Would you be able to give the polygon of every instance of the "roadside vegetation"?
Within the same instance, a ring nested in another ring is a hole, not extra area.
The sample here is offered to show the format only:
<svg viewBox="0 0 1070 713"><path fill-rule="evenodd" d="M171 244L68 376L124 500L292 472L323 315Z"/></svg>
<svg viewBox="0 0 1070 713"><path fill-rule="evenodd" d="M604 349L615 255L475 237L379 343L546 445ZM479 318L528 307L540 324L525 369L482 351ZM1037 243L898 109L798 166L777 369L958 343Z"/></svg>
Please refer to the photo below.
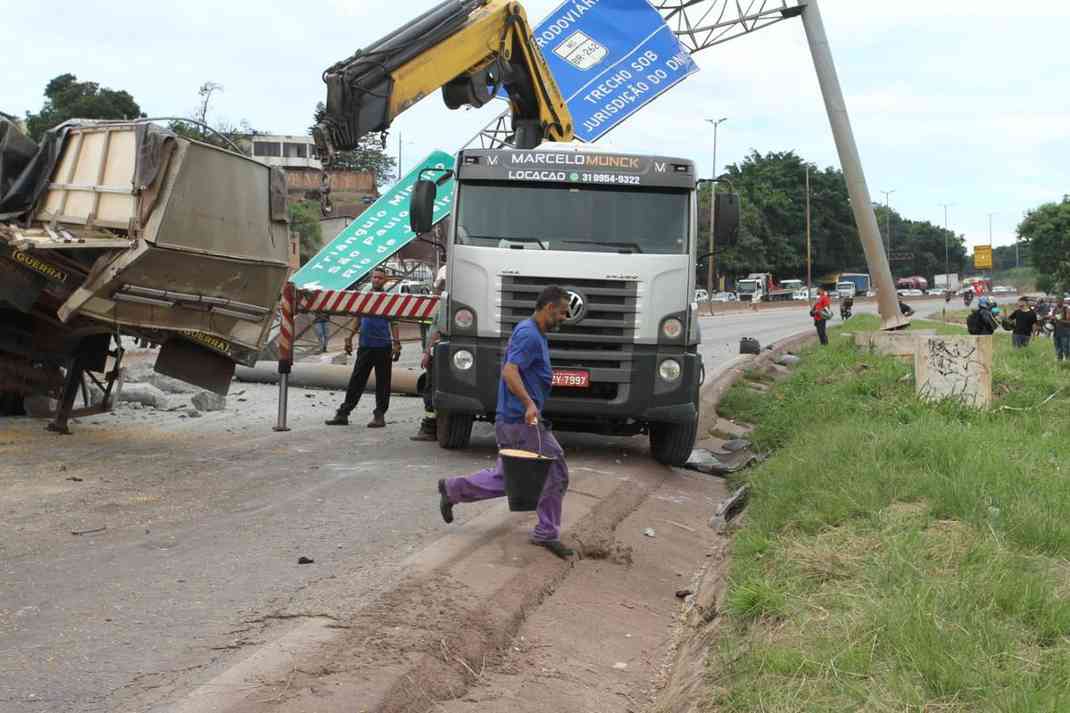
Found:
<svg viewBox="0 0 1070 713"><path fill-rule="evenodd" d="M809 350L791 378L764 395L740 386L723 399L720 413L756 425L753 440L770 459L744 476L753 490L742 528L734 537L728 589L716 649L710 659L708 709L712 711L1070 711L1070 371L1056 366L1050 340L1037 340L1026 350L1011 350L1008 335L998 336L994 370L995 407L985 413L951 404L927 405L914 397L911 365L856 349L841 335L828 348ZM860 315L845 325L851 331L877 328L876 318ZM916 327L962 333L959 327L931 322Z"/></svg>

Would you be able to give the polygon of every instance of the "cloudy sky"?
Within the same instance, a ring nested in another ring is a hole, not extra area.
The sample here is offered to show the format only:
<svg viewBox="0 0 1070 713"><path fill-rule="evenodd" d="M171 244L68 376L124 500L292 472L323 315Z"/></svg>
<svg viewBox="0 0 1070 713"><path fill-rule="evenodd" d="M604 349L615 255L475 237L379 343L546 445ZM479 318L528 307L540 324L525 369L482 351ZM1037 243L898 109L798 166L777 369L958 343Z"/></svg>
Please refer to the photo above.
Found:
<svg viewBox="0 0 1070 713"><path fill-rule="evenodd" d="M942 203L952 203L950 224L972 245L988 243L988 213L993 213L994 244L1010 244L1024 210L1070 193L1070 55L1065 37L1070 3L1054 0L1013 3L994 0L822 0L822 8L873 196L892 189L891 205L908 218L944 222ZM316 102L324 98L321 70L436 4L435 0L310 0L303 2L185 0L180 4L112 0L107 3L18 3L6 9L0 41L8 50L0 92L0 110L19 114L40 109L45 82L63 72L131 93L149 115L189 114L197 103L197 87L209 79L225 87L213 105L212 120L247 121L260 130L304 134ZM720 130L718 164L737 161L751 151L793 150L821 166L836 165L837 159L800 21L789 21L695 55L701 69L601 142L613 149L686 156L710 172L713 137L704 117L729 117ZM435 148L455 151L494 117L497 107L448 113L436 94L398 118L388 148L396 155L400 135L405 165ZM559 4L560 0L526 0L529 17L536 21Z"/></svg>

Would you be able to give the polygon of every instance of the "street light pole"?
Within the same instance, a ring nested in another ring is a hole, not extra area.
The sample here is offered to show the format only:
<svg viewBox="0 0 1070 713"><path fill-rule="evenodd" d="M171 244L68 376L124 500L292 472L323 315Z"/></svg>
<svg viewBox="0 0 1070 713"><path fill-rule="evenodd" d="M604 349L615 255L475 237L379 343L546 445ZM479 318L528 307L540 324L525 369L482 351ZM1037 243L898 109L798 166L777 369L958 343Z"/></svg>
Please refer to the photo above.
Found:
<svg viewBox="0 0 1070 713"><path fill-rule="evenodd" d="M810 174L809 163L806 167L806 235L807 257L807 293L808 303L811 309L813 308L812 291L812 268L811 235L811 199Z"/></svg>
<svg viewBox="0 0 1070 713"><path fill-rule="evenodd" d="M707 267L707 290L709 298L709 310L712 314L713 306L715 259L714 231L715 219L715 193L717 177L717 149L718 129L720 124L727 120L727 116L719 119L706 119L705 121L714 126L714 134L711 181L710 186L710 203L709 256Z"/></svg>
<svg viewBox="0 0 1070 713"><path fill-rule="evenodd" d="M949 249L948 245L949 225L949 208L954 206L954 204L941 204L944 210L945 226L945 280L947 280L950 274L949 267ZM950 288L949 283L944 287Z"/></svg>
<svg viewBox="0 0 1070 713"><path fill-rule="evenodd" d="M889 253L891 252L892 242L891 234L890 207L890 195L897 191L894 189L890 191L880 191L885 194L886 212L886 229L887 249Z"/></svg>

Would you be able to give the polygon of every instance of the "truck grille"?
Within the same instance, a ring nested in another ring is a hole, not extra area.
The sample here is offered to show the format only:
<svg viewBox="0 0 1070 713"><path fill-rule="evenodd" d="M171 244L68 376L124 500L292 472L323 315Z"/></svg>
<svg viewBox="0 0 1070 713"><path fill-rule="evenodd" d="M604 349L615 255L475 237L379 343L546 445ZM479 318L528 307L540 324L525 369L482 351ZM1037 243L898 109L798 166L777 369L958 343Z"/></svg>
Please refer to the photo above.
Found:
<svg viewBox="0 0 1070 713"><path fill-rule="evenodd" d="M630 383L633 370L633 346L636 335L636 320L638 313L638 283L634 281L585 279L564 281L550 278L511 276L502 278L501 301L501 329L504 341L519 322L531 316L538 295L547 285L556 284L580 297L583 303L582 315L577 321L563 323L557 332L548 335L552 366L557 369L582 369L590 372L591 385L589 389L553 389L552 398L578 398L611 401L617 397L620 385Z"/></svg>

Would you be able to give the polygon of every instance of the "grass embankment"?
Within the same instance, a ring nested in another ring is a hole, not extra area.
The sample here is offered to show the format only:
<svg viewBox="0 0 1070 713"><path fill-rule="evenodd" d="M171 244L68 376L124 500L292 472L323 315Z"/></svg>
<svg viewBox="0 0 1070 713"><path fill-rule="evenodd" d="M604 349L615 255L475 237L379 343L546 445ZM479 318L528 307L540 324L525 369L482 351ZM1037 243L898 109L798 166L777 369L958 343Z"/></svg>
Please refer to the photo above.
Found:
<svg viewBox="0 0 1070 713"><path fill-rule="evenodd" d="M743 387L732 390L721 403L721 413L758 425L753 441L772 457L745 477L754 489L743 527L735 537L720 642L710 662L709 710L723 711L1068 711L1070 707L1070 393L1070 372L1056 367L1050 340L1039 340L1026 350L1011 350L1007 335L997 338L993 388L999 403L989 412L977 412L951 404L929 405L915 399L909 364L857 350L840 336L828 348L809 351L791 379L764 395ZM859 316L845 326L850 331L877 327L875 318ZM955 332L949 325L921 323L916 327Z"/></svg>

